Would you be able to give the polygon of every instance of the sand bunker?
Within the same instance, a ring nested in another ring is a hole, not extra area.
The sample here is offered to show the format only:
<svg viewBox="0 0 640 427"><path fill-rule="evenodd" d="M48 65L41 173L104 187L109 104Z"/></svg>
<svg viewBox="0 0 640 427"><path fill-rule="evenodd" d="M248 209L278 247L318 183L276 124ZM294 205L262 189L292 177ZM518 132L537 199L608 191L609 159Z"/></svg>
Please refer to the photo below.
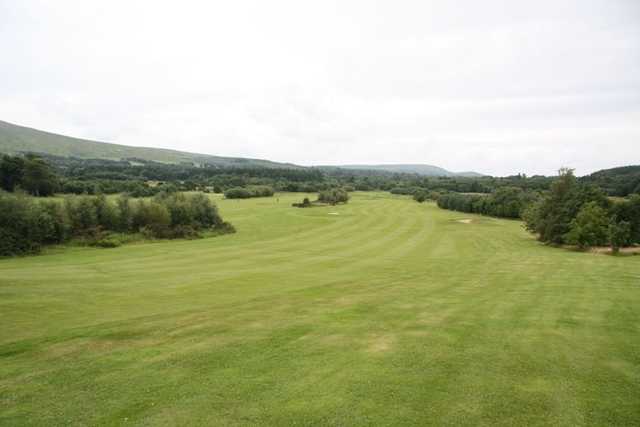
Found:
<svg viewBox="0 0 640 427"><path fill-rule="evenodd" d="M332 215L339 215L339 213L337 212L330 212L327 214Z"/></svg>
<svg viewBox="0 0 640 427"><path fill-rule="evenodd" d="M461 223L468 224L472 223L472 219L459 219L461 220L457 220L457 222Z"/></svg>

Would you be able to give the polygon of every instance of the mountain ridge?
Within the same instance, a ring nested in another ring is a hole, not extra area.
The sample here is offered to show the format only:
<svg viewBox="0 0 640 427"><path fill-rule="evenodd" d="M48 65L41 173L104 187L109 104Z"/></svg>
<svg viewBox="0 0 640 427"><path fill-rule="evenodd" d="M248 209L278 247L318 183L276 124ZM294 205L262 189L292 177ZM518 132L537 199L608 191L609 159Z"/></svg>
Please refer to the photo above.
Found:
<svg viewBox="0 0 640 427"><path fill-rule="evenodd" d="M369 165L366 164L362 165L337 165L338 168L354 170L367 170L382 171L398 173L410 173L428 176L461 177L480 177L485 175L479 173L470 171L460 172L453 172L438 166L426 164L371 164Z"/></svg>
<svg viewBox="0 0 640 427"><path fill-rule="evenodd" d="M227 167L303 168L295 164L274 162L269 160L235 157L229 157L195 153L163 148L131 146L72 137L18 125L4 121L0 121L0 152L11 154L28 153L45 154L63 157L74 157L84 159L95 159L116 160L139 159L164 163L192 163L196 165L207 165Z"/></svg>
<svg viewBox="0 0 640 427"><path fill-rule="evenodd" d="M63 135L16 124L0 120L0 153L13 154L31 153L63 157L73 157L81 159L126 160L134 161L140 160L179 164L184 163L190 163L199 166L205 165L223 167L256 167L302 169L308 167L289 163L278 162L262 159L218 156L163 148L130 146L121 144L91 140ZM485 175L474 172L453 172L437 166L425 164L388 164L368 165L308 166L320 168L335 168L349 170L367 170L384 172L417 174L425 176L466 177L480 177Z"/></svg>

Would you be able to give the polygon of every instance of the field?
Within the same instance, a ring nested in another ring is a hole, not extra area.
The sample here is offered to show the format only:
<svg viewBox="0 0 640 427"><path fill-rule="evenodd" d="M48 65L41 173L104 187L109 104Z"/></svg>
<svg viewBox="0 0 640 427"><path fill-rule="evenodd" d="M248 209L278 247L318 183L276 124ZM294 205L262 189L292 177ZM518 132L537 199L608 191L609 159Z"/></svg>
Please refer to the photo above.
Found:
<svg viewBox="0 0 640 427"><path fill-rule="evenodd" d="M237 234L199 240L133 244L113 249L56 248L41 256L0 260L0 425L575 425L640 425L640 256L616 257L551 248L537 243L517 221L498 220L440 210L432 204L419 204L407 198L379 193L356 193L348 205L306 209L290 208L290 203L303 199L301 194L249 200L217 200L224 218L237 226Z"/></svg>

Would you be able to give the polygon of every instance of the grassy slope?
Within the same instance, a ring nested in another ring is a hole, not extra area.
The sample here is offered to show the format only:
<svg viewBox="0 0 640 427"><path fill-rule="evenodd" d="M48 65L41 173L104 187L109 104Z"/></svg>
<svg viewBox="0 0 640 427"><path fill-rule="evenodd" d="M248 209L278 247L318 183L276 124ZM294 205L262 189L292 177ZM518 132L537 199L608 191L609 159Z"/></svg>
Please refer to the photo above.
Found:
<svg viewBox="0 0 640 427"><path fill-rule="evenodd" d="M223 157L183 152L173 150L147 147L137 147L80 139L46 132L5 122L0 121L0 153L8 153L35 152L65 157L94 158L116 160L126 158L137 158L152 161L171 163L189 162L201 164L205 163L213 165L247 167L300 167L295 165L272 162L266 160L239 158Z"/></svg>
<svg viewBox="0 0 640 427"><path fill-rule="evenodd" d="M454 220L471 217L387 195L357 194L351 204L334 208L294 209L288 205L302 196L219 202L223 215L238 227L238 234L204 240L132 245L114 249L70 249L42 256L0 261L0 424L109 424L176 425L199 424L244 425L338 424L343 425L427 424L476 425L633 425L640 420L640 257L614 257L565 251L539 245L524 232L518 222L483 218L468 225Z"/></svg>
<svg viewBox="0 0 640 427"><path fill-rule="evenodd" d="M382 165L351 165L337 166L341 168L357 170L364 170L383 171L397 173L406 173L423 175L428 176L453 176L476 177L480 177L484 175L474 172L452 172L437 166L422 164L384 164Z"/></svg>

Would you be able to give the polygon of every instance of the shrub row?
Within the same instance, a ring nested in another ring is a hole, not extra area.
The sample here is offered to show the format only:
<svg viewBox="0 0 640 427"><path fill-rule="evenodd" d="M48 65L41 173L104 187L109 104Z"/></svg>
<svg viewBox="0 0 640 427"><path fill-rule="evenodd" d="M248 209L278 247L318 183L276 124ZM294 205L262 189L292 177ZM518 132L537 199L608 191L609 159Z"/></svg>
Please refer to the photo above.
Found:
<svg viewBox="0 0 640 427"><path fill-rule="evenodd" d="M247 187L236 187L228 189L224 193L225 198L232 199L242 199L258 197L270 197L274 195L274 191L272 187L268 186L249 186Z"/></svg>
<svg viewBox="0 0 640 427"><path fill-rule="evenodd" d="M215 205L203 194L188 195L181 193L161 193L150 200L141 200L131 199L127 196L120 196L113 204L104 195L94 196L71 196L66 198L63 203L56 201L39 201L21 194L11 194L3 192L0 195L0 255L7 256L36 252L43 246L49 244L62 243L72 238L82 239L92 245L110 247L118 244L110 238L108 232L131 233L141 233L148 237L160 238L197 237L201 231L212 230L223 232L234 232L233 227L222 220Z"/></svg>

